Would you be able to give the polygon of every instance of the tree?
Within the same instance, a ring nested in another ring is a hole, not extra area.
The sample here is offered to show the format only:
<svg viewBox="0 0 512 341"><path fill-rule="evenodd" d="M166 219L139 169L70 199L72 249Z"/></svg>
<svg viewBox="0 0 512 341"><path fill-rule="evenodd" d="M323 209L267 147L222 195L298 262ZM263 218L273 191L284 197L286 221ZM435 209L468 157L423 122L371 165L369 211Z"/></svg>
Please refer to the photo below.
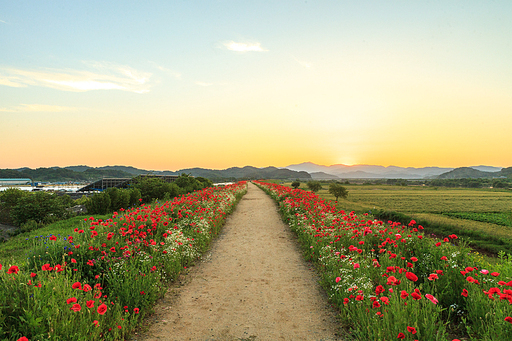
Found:
<svg viewBox="0 0 512 341"><path fill-rule="evenodd" d="M110 211L111 200L109 195L105 190L104 192L96 193L91 197L89 199L86 203L87 212L91 214L106 214Z"/></svg>
<svg viewBox="0 0 512 341"><path fill-rule="evenodd" d="M148 203L155 199L163 199L167 192L168 196L170 198L177 196L182 192L176 183L168 183L161 179L160 178L142 177L134 184L134 188L139 189L143 202Z"/></svg>
<svg viewBox="0 0 512 341"><path fill-rule="evenodd" d="M307 182L307 187L312 191L316 193L318 191L322 189L322 187L319 181L312 180Z"/></svg>
<svg viewBox="0 0 512 341"><path fill-rule="evenodd" d="M329 187L329 193L335 196L337 202L339 197L345 198L348 196L348 192L345 187L344 187L339 183L331 183Z"/></svg>
<svg viewBox="0 0 512 341"><path fill-rule="evenodd" d="M295 189L296 189L301 186L299 185L301 184L299 180L298 179L296 180L291 183L291 186Z"/></svg>
<svg viewBox="0 0 512 341"><path fill-rule="evenodd" d="M63 219L68 218L70 214L66 209L67 205L64 200L60 198L55 194L51 194L40 190L39 192L31 193L18 199L16 205L12 207L10 214L15 225L20 226L30 220L34 220L36 222L49 223Z"/></svg>

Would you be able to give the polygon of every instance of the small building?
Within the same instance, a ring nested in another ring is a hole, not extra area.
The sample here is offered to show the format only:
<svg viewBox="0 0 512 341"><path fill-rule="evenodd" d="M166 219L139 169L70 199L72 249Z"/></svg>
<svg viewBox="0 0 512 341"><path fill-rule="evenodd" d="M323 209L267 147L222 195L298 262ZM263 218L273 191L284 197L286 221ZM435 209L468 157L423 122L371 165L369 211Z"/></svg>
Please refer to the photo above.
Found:
<svg viewBox="0 0 512 341"><path fill-rule="evenodd" d="M32 180L28 178L0 178L0 186L11 186L24 185L31 184L32 182Z"/></svg>

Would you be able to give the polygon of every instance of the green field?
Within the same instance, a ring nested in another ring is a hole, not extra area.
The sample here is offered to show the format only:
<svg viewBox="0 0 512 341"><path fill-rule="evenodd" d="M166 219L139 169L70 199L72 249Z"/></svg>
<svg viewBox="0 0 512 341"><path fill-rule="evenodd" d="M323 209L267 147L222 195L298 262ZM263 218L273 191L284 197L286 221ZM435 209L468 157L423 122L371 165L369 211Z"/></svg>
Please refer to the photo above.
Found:
<svg viewBox="0 0 512 341"><path fill-rule="evenodd" d="M406 218L412 218L424 224L430 232L442 235L454 233L472 241L472 246L494 253L501 251L512 253L512 191L500 189L438 188L422 186L363 185L362 185L346 184L349 194L346 199L340 199L337 206L346 211L354 211L359 214L365 213L376 214L383 211L388 211L400 213ZM328 183L322 183L323 189L317 193L321 198L334 201L335 197L328 193ZM306 183L301 183L300 189L308 190ZM291 181L283 184L290 187Z"/></svg>

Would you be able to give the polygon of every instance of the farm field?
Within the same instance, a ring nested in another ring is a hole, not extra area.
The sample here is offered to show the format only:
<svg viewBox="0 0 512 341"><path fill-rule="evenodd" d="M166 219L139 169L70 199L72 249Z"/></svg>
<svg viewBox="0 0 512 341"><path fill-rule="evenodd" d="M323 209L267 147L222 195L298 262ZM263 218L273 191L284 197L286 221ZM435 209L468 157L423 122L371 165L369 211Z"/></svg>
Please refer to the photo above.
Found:
<svg viewBox="0 0 512 341"><path fill-rule="evenodd" d="M365 185L356 185L348 184L343 186L350 192L346 199L339 199L337 207L349 212L353 211L359 214L366 213L374 214L380 211L389 211L401 213L408 217L436 227L429 230L430 232L447 235L451 233L457 233L462 237L469 238L474 242L473 246L495 254L501 251L512 253L512 242L508 243L512 235L512 191L496 189L437 188L417 186ZM328 192L328 183L322 183L323 188L317 193L322 199L335 201L335 197ZM308 190L305 182L301 184L300 189ZM282 185L290 186L292 182L287 182ZM485 239L494 239L490 241Z"/></svg>

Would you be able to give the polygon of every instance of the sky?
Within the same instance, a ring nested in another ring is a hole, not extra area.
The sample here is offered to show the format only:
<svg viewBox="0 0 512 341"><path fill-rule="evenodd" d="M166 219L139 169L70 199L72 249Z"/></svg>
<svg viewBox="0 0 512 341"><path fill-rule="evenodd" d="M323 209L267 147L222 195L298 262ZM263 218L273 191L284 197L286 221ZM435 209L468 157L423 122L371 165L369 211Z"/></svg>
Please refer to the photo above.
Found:
<svg viewBox="0 0 512 341"><path fill-rule="evenodd" d="M408 167L512 166L512 1L502 1L286 1L248 1L234 0L202 1L94 1L28 1L0 0L0 168L125 165L154 170L177 170L194 167L221 169L238 166L279 167L308 161L320 164L365 164Z"/></svg>

